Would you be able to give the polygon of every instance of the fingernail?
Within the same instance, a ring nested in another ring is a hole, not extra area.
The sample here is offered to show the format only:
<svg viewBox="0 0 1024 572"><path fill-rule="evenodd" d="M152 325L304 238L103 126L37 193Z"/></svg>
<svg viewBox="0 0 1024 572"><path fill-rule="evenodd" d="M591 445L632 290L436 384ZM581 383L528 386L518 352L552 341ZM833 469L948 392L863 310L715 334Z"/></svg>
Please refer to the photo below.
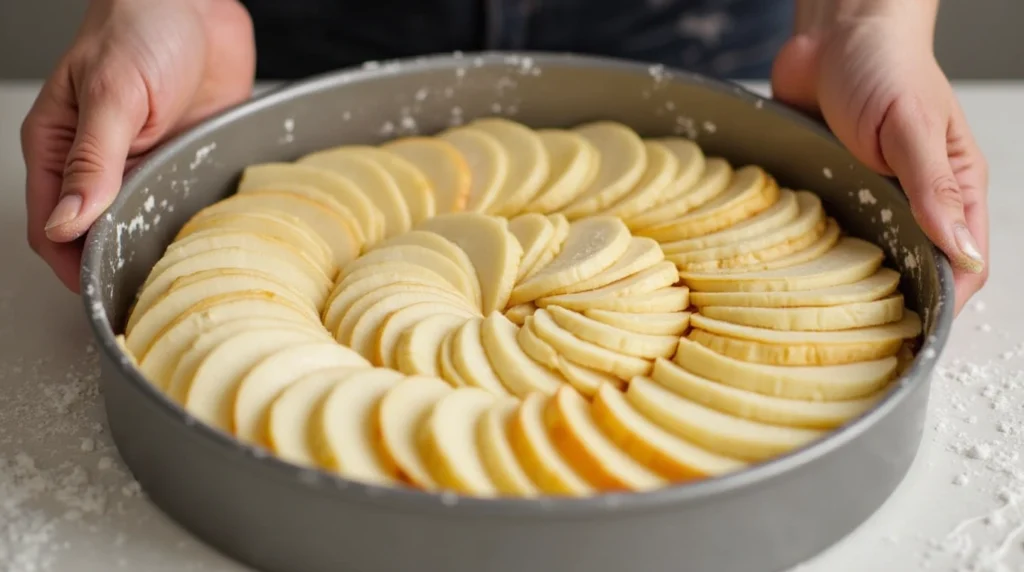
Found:
<svg viewBox="0 0 1024 572"><path fill-rule="evenodd" d="M61 198L48 219L44 229L46 231L73 221L79 215L82 205L82 199L80 195L74 194L68 194Z"/></svg>
<svg viewBox="0 0 1024 572"><path fill-rule="evenodd" d="M953 263L964 270L975 273L981 272L984 267L984 259L974 238L966 226L958 223L954 225L953 229L954 239L959 250L962 255Z"/></svg>

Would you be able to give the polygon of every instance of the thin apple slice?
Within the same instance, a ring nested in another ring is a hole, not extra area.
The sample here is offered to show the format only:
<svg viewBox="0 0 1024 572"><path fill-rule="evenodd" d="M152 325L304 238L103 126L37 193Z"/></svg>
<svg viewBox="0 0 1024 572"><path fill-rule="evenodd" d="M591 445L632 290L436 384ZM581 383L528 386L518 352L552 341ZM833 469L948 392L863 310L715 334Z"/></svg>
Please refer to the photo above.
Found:
<svg viewBox="0 0 1024 572"><path fill-rule="evenodd" d="M314 415L332 389L358 370L348 367L340 367L314 372L298 380L283 391L272 403L268 414L267 434L270 447L276 456L293 464L306 467L317 467L318 463L315 449L311 437Z"/></svg>
<svg viewBox="0 0 1024 572"><path fill-rule="evenodd" d="M707 167L707 159L699 145L692 141L683 137L674 136L652 139L662 145L676 157L679 166L673 181L659 193L655 204L636 213L623 217L629 227L631 219L652 209L675 200L679 197L690 192L697 186Z"/></svg>
<svg viewBox="0 0 1024 572"><path fill-rule="evenodd" d="M640 313L619 312L597 309L583 310L584 315L595 320L624 330L655 335L667 335L680 336L688 329L691 313L682 311L661 313Z"/></svg>
<svg viewBox="0 0 1024 572"><path fill-rule="evenodd" d="M364 266L345 276L335 287L325 304L322 316L322 322L329 331L335 331L341 318L355 300L370 292L382 287L398 283L428 285L440 288L452 288L451 284L437 273L422 266L401 260L395 260Z"/></svg>
<svg viewBox="0 0 1024 572"><path fill-rule="evenodd" d="M706 450L663 429L657 424L649 420L635 408L621 391L610 385L603 385L598 390L590 408L595 421L609 438L632 457L657 473L674 482L683 482L718 476L743 469L747 466L746 462Z"/></svg>
<svg viewBox="0 0 1024 572"><path fill-rule="evenodd" d="M566 298L589 293L577 293L558 300L558 305L570 309L584 312L590 310L605 310L638 314L649 313L663 313L684 311L689 305L689 289L685 287L666 287L649 292L616 297L586 297L585 299L574 301ZM538 306L546 305L542 300L537 301Z"/></svg>
<svg viewBox="0 0 1024 572"><path fill-rule="evenodd" d="M226 212L192 216L174 238L175 243L197 232L214 229L241 231L267 235L289 243L314 259L317 264L332 278L338 270L330 247L316 231L301 219L283 211L267 210L260 212Z"/></svg>
<svg viewBox="0 0 1024 572"><path fill-rule="evenodd" d="M506 220L478 213L452 213L435 217L420 224L417 228L440 235L453 243L466 252L476 271L476 277L480 286L481 310L485 315L493 311L504 309L509 301L522 255L522 249L514 236L508 230Z"/></svg>
<svg viewBox="0 0 1024 572"><path fill-rule="evenodd" d="M646 168L638 181L625 195L608 207L602 210L601 214L619 217L626 220L651 208L657 204L663 202L663 196L669 192L679 170L679 158L669 150L667 146L656 140L644 140L643 143L647 160Z"/></svg>
<svg viewBox="0 0 1024 572"><path fill-rule="evenodd" d="M881 267L874 274L855 282L828 287L804 290L761 292L691 292L691 302L699 308L714 306L764 307L772 308L823 307L877 300L893 294L898 289L900 274L894 270Z"/></svg>
<svg viewBox="0 0 1024 572"><path fill-rule="evenodd" d="M558 213L547 215L548 220L552 223L553 229L553 234L535 261L528 265L522 263L517 276L517 284L522 282L534 275L540 270L550 264L561 251L569 234L570 224L564 215Z"/></svg>
<svg viewBox="0 0 1024 572"><path fill-rule="evenodd" d="M474 317L475 313L461 306L448 303L440 300L410 304L387 315L379 327L373 342L374 364L392 368L396 368L396 360L395 351L401 335L416 324L425 319L438 314L447 314L468 320Z"/></svg>
<svg viewBox="0 0 1024 572"><path fill-rule="evenodd" d="M153 342L167 326L188 309L208 298L233 292L254 291L265 291L279 296L306 313L311 324L319 324L319 318L314 306L287 286L273 279L268 274L251 271L214 269L200 272L198 279L190 280L194 275L186 276L175 280L164 294L159 297L136 321L133 328L126 331L126 345L134 355L144 356Z"/></svg>
<svg viewBox="0 0 1024 572"><path fill-rule="evenodd" d="M683 240L661 243L664 253L678 256L683 262L711 260L716 259L721 251L728 255L730 250L737 244L741 244L791 224L801 213L801 198L805 203L808 215L817 210L820 216L819 221L824 219L820 201L812 192L797 192L787 189L780 190L779 199L771 207L740 223L717 232Z"/></svg>
<svg viewBox="0 0 1024 572"><path fill-rule="evenodd" d="M763 461L809 444L827 435L826 431L768 425L724 414L677 395L646 377L638 376L631 381L626 396L630 403L646 417L671 433L713 452L751 462Z"/></svg>
<svg viewBox="0 0 1024 572"><path fill-rule="evenodd" d="M614 264L627 250L631 241L631 237L628 230L620 219L599 216L580 220L572 223L567 237L560 251L551 262L518 284L513 290L509 300L511 305L532 301L546 296L560 288L591 278Z"/></svg>
<svg viewBox="0 0 1024 572"><path fill-rule="evenodd" d="M213 248L235 247L259 249L283 257L293 258L311 276L317 279L323 278L329 281L335 277L312 257L286 241L258 232L214 228L209 230L198 231L170 244L155 267L162 265L166 266L182 259Z"/></svg>
<svg viewBox="0 0 1024 572"><path fill-rule="evenodd" d="M549 306L544 310L559 326L580 339L615 352L640 358L653 359L659 357L667 358L673 356L680 336L675 335L657 335L636 333L603 323L576 312L557 306Z"/></svg>
<svg viewBox="0 0 1024 572"><path fill-rule="evenodd" d="M322 370L342 367L361 368L371 367L370 363L351 350L330 341L319 341L295 346L285 347L261 360L243 376L237 387L232 408L232 432L240 441L261 445L267 445L266 425L270 406L280 393L295 382L309 374Z"/></svg>
<svg viewBox="0 0 1024 572"><path fill-rule="evenodd" d="M383 242L374 248L384 248L403 245L412 245L433 250L451 261L460 268L469 280L469 285L473 292L473 298L479 306L481 300L480 285L477 275L477 271L467 252L447 238L437 233L421 230L414 230Z"/></svg>
<svg viewBox="0 0 1024 572"><path fill-rule="evenodd" d="M484 413L477 427L477 432L480 455L491 479L501 496L536 497L540 491L530 478L517 458L510 441L508 428L519 407L518 399L499 399L491 408Z"/></svg>
<svg viewBox="0 0 1024 572"><path fill-rule="evenodd" d="M537 306L531 302L513 306L507 309L504 314L508 319L518 326L522 326L525 322L526 318L533 314L537 310Z"/></svg>
<svg viewBox="0 0 1024 572"><path fill-rule="evenodd" d="M786 331L839 331L873 327L898 322L904 318L904 298L900 293L877 300L822 307L777 308L767 307L715 306L705 306L699 313L708 318L740 325Z"/></svg>
<svg viewBox="0 0 1024 572"><path fill-rule="evenodd" d="M387 171L372 161L349 153L329 149L306 155L297 160L295 164L317 167L339 174L348 180L368 198L382 215L383 229L382 238L398 235L409 230L411 226L411 213L396 183Z"/></svg>
<svg viewBox="0 0 1024 572"><path fill-rule="evenodd" d="M549 296L538 299L535 303L540 307L545 307L555 305L581 311L595 307L603 303L607 305L609 299L630 297L651 293L671 286L678 281L678 272L674 264L668 261L662 261L632 275L594 290Z"/></svg>
<svg viewBox="0 0 1024 572"><path fill-rule="evenodd" d="M381 149L399 156L415 166L429 181L434 192L436 214L463 211L469 196L471 172L465 160L454 145L440 139L431 137L405 137L382 145Z"/></svg>
<svg viewBox="0 0 1024 572"><path fill-rule="evenodd" d="M399 480L428 491L439 489L438 483L430 473L426 461L419 451L418 438L420 428L425 422L436 404L453 391L447 383L439 379L419 376L411 376L401 381L389 390L381 400L378 417L382 447L382 451L387 458L387 464L397 467Z"/></svg>
<svg viewBox="0 0 1024 572"><path fill-rule="evenodd" d="M652 239L641 237L632 237L628 248L614 264L598 274L586 280L553 291L550 295L557 295L596 290L636 275L661 263L665 258L657 242Z"/></svg>
<svg viewBox="0 0 1024 572"><path fill-rule="evenodd" d="M816 400L844 400L864 397L880 389L894 377L898 361L894 356L873 361L827 366L777 366L743 362L717 353L692 340L682 338L673 360L686 369L709 379L741 389L767 395L793 399Z"/></svg>
<svg viewBox="0 0 1024 572"><path fill-rule="evenodd" d="M524 397L535 392L551 395L565 382L561 376L536 362L524 353L516 339L519 328L498 312L494 312L487 316L481 326L481 338L484 349L491 366L498 375L506 389L515 396Z"/></svg>
<svg viewBox="0 0 1024 572"><path fill-rule="evenodd" d="M622 380L603 372L579 365L561 356L554 348L535 333L531 317L517 333L517 341L524 353L534 360L548 368L562 374L569 384L582 394L588 397L592 397L602 383L611 383L615 386L625 388L625 384Z"/></svg>
<svg viewBox="0 0 1024 572"><path fill-rule="evenodd" d="M530 318L536 335L549 344L562 356L587 367L614 375L624 380L628 380L637 375L646 375L652 367L651 361L608 349L583 340L561 327L546 310L541 309Z"/></svg>
<svg viewBox="0 0 1024 572"><path fill-rule="evenodd" d="M481 331L482 318L475 317L468 320L452 334L451 342L451 364L458 375L467 385L485 390L494 395L502 397L511 396L492 366L483 347Z"/></svg>
<svg viewBox="0 0 1024 572"><path fill-rule="evenodd" d="M550 165L549 157L539 137L528 127L507 119L494 117L473 120L469 125L493 136L508 157L508 173L488 211L501 216L507 216L517 213L537 195L548 176Z"/></svg>
<svg viewBox="0 0 1024 572"><path fill-rule="evenodd" d="M691 325L696 328L720 335L741 339L777 344L847 345L866 344L876 344L881 342L914 339L922 333L922 321L917 313L907 309L899 321L876 326L872 326L848 330L822 331L782 330L749 326L711 318L698 313L691 316Z"/></svg>
<svg viewBox="0 0 1024 572"><path fill-rule="evenodd" d="M517 458L530 479L545 493L563 496L585 496L595 493L594 487L561 456L545 424L545 409L548 402L553 397L533 392L523 400L509 422L507 428L510 443Z"/></svg>
<svg viewBox="0 0 1024 572"><path fill-rule="evenodd" d="M397 467L389 466L380 446L377 413L383 397L405 377L400 373L382 368L358 369L336 384L313 412L310 428L310 439L318 461L324 467L348 478L370 484L393 485L397 483Z"/></svg>
<svg viewBox="0 0 1024 572"><path fill-rule="evenodd" d="M236 191L240 194L265 190L274 191L278 189L293 192L302 187L315 189L333 199L331 202L338 204L353 215L354 220L346 218L351 222L355 222L355 228L351 229L359 241L372 243L380 240L383 236L384 216L368 196L350 179L335 172L316 166L277 162L249 165L243 172Z"/></svg>
<svg viewBox="0 0 1024 572"><path fill-rule="evenodd" d="M597 121L576 127L572 131L586 138L598 150L600 163L597 174L590 186L560 211L572 220L595 214L615 203L629 192L641 178L647 166L647 156L642 140L632 129L620 123L609 121Z"/></svg>
<svg viewBox="0 0 1024 572"><path fill-rule="evenodd" d="M416 166L399 156L371 146L363 145L348 145L329 149L333 153L338 154L343 153L368 159L387 171L389 175L393 178L409 209L411 221L414 225L422 220L432 217L435 213L434 192L426 176Z"/></svg>
<svg viewBox="0 0 1024 572"><path fill-rule="evenodd" d="M452 144L464 158L470 170L470 188L465 210L472 212L485 212L495 202L509 175L509 153L492 134L473 126L463 126L442 132L438 137Z"/></svg>
<svg viewBox="0 0 1024 572"><path fill-rule="evenodd" d="M821 402L778 398L740 389L699 376L668 360L658 359L652 371L650 379L683 397L723 413L767 424L814 429L834 429L869 410L888 393L888 387L862 398L841 401Z"/></svg>
<svg viewBox="0 0 1024 572"><path fill-rule="evenodd" d="M341 344L350 345L358 323L374 306L378 307L370 316L371 322L365 323L360 333L364 340L373 338L367 338L366 328L372 326L375 317L381 317L383 312L397 310L409 304L425 301L444 301L463 308L472 313L476 313L475 309L458 294L447 290L429 285L400 283L381 287L356 299L342 316L334 333L335 337ZM372 351L372 346L360 348L368 352ZM385 306L376 306L381 302Z"/></svg>
<svg viewBox="0 0 1024 572"><path fill-rule="evenodd" d="M418 440L419 450L432 476L441 487L475 496L488 497L497 496L498 489L488 474L477 443L477 428L486 411L496 403L496 397L485 390L474 388L462 388L448 393L441 398L430 411L423 423L419 427Z"/></svg>
<svg viewBox="0 0 1024 572"><path fill-rule="evenodd" d="M564 386L546 403L545 414L546 425L557 450L565 460L599 490L632 491L651 490L666 485L664 479L632 458L603 433L591 414L589 402L569 386Z"/></svg>
<svg viewBox="0 0 1024 572"><path fill-rule="evenodd" d="M589 141L578 134L571 131L558 129L543 129L536 132L549 158L549 175L541 189L528 204L523 207L524 212L550 213L565 207L588 188L598 173L600 160L597 148Z"/></svg>
<svg viewBox="0 0 1024 572"><path fill-rule="evenodd" d="M467 300L475 300L476 289L472 286L476 276L465 272L462 268L444 256L426 247L410 244L396 244L396 245L370 251L342 270L342 275L347 276L362 267L389 261L405 261L420 265L442 276L458 292L465 296Z"/></svg>
<svg viewBox="0 0 1024 572"><path fill-rule="evenodd" d="M888 339L870 343L842 344L803 344L787 343L775 344L729 337L693 328L686 337L715 352L736 360L749 363L777 366L833 366L878 360L896 356L904 344L902 339Z"/></svg>
<svg viewBox="0 0 1024 572"><path fill-rule="evenodd" d="M469 387L469 383L463 378L459 371L455 368L453 360L453 340L458 328L454 328L446 333L438 349L436 358L438 363L438 368L440 373L439 377L447 382L452 386L457 388L464 387Z"/></svg>
<svg viewBox="0 0 1024 572"><path fill-rule="evenodd" d="M292 323L315 331L319 330L326 339L331 339L328 333L321 328L311 325L305 312L301 307L286 302L284 298L267 291L241 291L212 296L183 311L158 334L147 351L138 356L141 371L156 385L165 390L175 367L180 360L181 355L189 349L200 334L218 324L243 318L261 319Z"/></svg>
<svg viewBox="0 0 1024 572"><path fill-rule="evenodd" d="M438 358L440 349L446 336L464 322L465 318L448 314L439 314L425 319L403 332L400 336L395 349L394 357L396 369L408 375L417 375L435 377L441 377Z"/></svg>
<svg viewBox="0 0 1024 572"><path fill-rule="evenodd" d="M706 159L704 169L698 181L693 185L669 200L627 220L629 228L638 233L643 229L667 224L679 219L688 213L698 208L726 192L734 179L733 169L727 161L718 157L711 157Z"/></svg>
<svg viewBox="0 0 1024 572"><path fill-rule="evenodd" d="M182 380L184 387L178 390L183 398L181 402L183 407L196 418L212 426L227 432L232 430L233 402L240 382L247 372L264 359L285 348L311 343L325 343L319 333L303 328L285 328L277 327L234 333L209 346L209 351L198 360L191 378ZM197 349L203 340L197 340Z"/></svg>
<svg viewBox="0 0 1024 572"><path fill-rule="evenodd" d="M508 228L519 243L523 253L521 259L516 279L521 279L526 269L533 266L547 247L554 235L554 225L549 217L536 213L528 213L509 219Z"/></svg>
<svg viewBox="0 0 1024 572"><path fill-rule="evenodd" d="M377 363L378 342L384 324L394 314L408 308L428 304L435 310L445 304L452 310L468 318L480 315L470 307L459 300L447 294L439 296L429 291L418 292L398 293L378 300L369 305L353 323L345 343L361 355ZM354 313L361 302L361 298L351 307ZM340 332L341 325L345 320L338 324ZM430 314L421 314L421 318Z"/></svg>

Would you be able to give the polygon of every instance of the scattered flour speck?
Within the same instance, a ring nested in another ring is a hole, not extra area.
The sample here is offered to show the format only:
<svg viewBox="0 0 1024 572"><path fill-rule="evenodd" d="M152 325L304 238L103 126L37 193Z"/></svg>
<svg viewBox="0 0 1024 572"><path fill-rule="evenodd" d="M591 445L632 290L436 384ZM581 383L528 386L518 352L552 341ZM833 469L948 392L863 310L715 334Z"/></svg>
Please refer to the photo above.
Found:
<svg viewBox="0 0 1024 572"><path fill-rule="evenodd" d="M822 169L823 176L827 179L832 179L833 177L833 173L831 169L827 167L826 167Z"/></svg>
<svg viewBox="0 0 1024 572"><path fill-rule="evenodd" d="M874 205L878 203L877 198L873 194L873 192L869 189L863 188L865 189L860 189L857 193L860 204L865 205Z"/></svg>

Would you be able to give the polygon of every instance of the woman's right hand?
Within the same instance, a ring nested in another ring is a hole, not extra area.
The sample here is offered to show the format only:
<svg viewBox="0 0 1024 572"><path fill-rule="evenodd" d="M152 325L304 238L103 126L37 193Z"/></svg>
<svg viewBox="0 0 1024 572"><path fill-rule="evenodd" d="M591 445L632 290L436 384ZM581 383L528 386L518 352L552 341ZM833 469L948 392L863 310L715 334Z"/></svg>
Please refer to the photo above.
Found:
<svg viewBox="0 0 1024 572"><path fill-rule="evenodd" d="M76 39L45 84L22 126L21 139L27 174L26 196L29 246L45 260L68 288L78 293L82 236L117 196L124 172L138 157L169 136L222 109L251 96L255 65L255 48L251 22L245 8L235 0L93 0Z"/></svg>

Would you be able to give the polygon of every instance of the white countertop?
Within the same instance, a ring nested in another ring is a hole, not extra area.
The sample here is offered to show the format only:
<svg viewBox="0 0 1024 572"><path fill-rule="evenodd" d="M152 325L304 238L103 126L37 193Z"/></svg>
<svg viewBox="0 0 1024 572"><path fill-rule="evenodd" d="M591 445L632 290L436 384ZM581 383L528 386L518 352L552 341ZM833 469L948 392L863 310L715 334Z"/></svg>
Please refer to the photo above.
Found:
<svg viewBox="0 0 1024 572"><path fill-rule="evenodd" d="M18 139L20 125L39 85L0 83L0 475L0 572L81 572L127 570L135 572L246 571L198 542L157 511L140 493L120 461L108 435L97 385L97 357L79 300L61 287L48 268L30 251L25 240L24 171ZM867 523L825 554L798 568L802 572L909 572L919 570L962 572L999 572L1024 569L1024 502L1024 460L1017 457L1024 447L1024 304L1016 302L1024 272L1018 244L1024 239L1024 140L1018 132L1024 124L1024 82L959 85L957 92L991 166L992 272L989 285L961 315L942 359L943 371L935 377L926 436L914 467L893 496Z"/></svg>

